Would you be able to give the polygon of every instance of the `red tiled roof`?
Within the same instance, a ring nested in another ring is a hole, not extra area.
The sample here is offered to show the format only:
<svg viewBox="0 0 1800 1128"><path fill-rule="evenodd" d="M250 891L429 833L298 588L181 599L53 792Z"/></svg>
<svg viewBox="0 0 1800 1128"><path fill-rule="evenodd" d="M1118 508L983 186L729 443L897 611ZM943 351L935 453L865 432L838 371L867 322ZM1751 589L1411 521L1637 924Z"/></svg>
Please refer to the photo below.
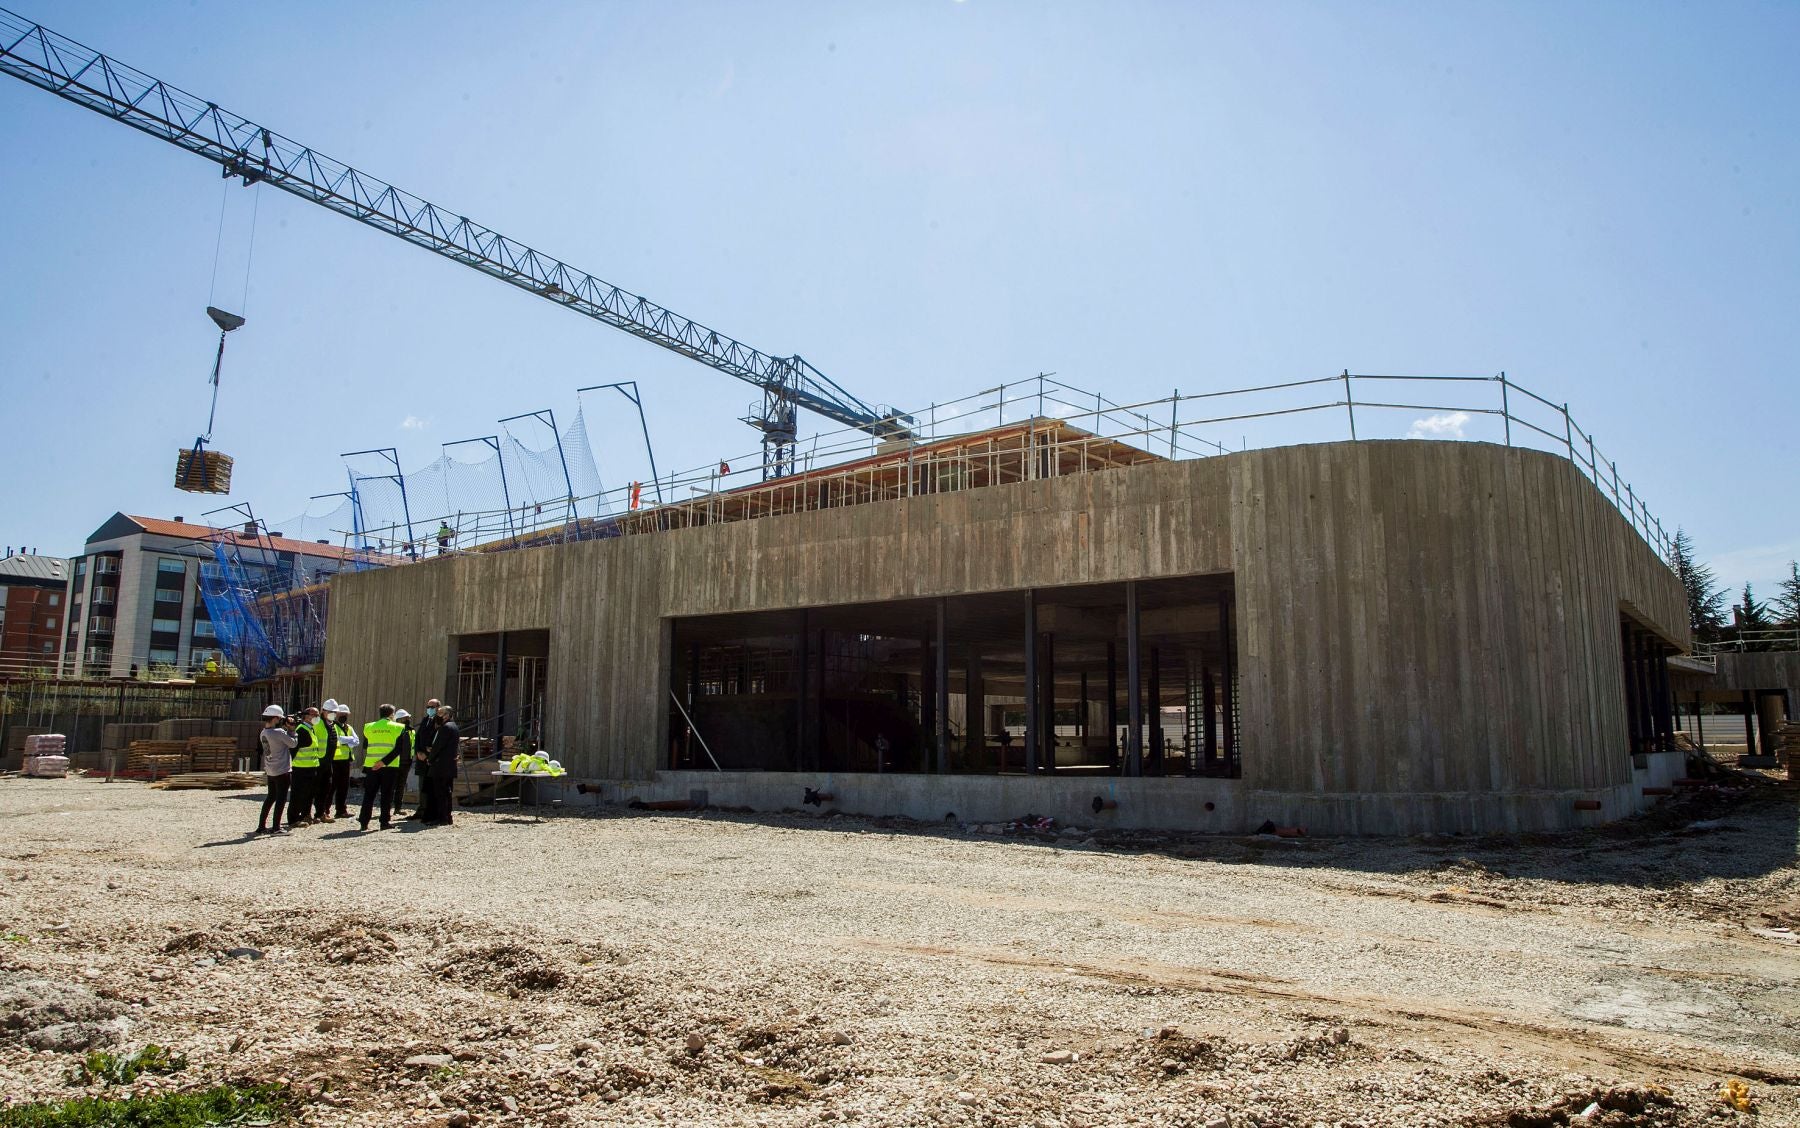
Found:
<svg viewBox="0 0 1800 1128"><path fill-rule="evenodd" d="M211 540L218 535L230 541L315 557L341 560L350 558L355 555L354 551L344 547L282 537L270 538L245 536L237 529L219 530L201 524L130 515L126 517L149 534L194 540Z"/></svg>

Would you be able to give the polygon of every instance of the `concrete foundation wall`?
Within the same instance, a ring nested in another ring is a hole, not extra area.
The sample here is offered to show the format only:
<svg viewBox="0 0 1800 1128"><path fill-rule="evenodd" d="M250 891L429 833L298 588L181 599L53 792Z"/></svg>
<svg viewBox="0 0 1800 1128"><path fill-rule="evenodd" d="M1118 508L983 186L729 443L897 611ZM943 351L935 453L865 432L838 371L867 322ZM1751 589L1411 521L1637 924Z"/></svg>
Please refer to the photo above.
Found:
<svg viewBox="0 0 1800 1128"><path fill-rule="evenodd" d="M549 629L548 747L577 775L600 780L651 781L667 758L668 617L1228 572L1235 573L1244 764L1242 781L1080 780L1066 802L1087 801L1101 784L1128 788L1161 825L1190 825L1195 802L1250 817L1244 794L1284 795L1267 817L1342 831L1478 830L1573 825L1572 797L1621 796L1637 785L1627 751L1618 615L1624 610L1683 650L1688 644L1680 585L1610 504L1565 460L1539 452L1464 442L1363 442L1277 448L1179 463L1161 463L788 516L514 552L466 555L333 579L324 692L358 703L416 704L445 692L451 636L496 630ZM966 793L995 819L1045 808L1064 780L889 775L881 793L939 819ZM797 775L742 786L800 793Z"/></svg>

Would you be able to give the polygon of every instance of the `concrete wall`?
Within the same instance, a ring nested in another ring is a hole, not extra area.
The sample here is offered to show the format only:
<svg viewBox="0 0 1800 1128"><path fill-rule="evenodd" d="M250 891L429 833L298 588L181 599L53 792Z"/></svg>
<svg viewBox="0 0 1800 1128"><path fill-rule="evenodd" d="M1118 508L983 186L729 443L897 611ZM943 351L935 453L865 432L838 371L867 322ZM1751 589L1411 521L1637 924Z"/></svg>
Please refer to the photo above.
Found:
<svg viewBox="0 0 1800 1128"><path fill-rule="evenodd" d="M459 556L333 579L325 692L355 702L416 704L444 692L450 636L503 629L550 630L549 747L577 774L598 780L652 781L667 747L667 617L1224 572L1236 573L1244 779L1224 784L1240 821L1309 819L1317 830L1482 830L1575 824L1569 797L1613 796L1606 813L1625 813L1624 797L1638 784L1628 754L1618 626L1622 609L1683 650L1689 645L1679 584L1617 512L1568 462L1549 454L1476 443L1412 441L1286 447L671 532L504 553ZM917 778L887 786L919 791L934 810L955 788L1008 797L1014 782ZM1029 780L1030 789L1064 788L1069 802L1090 800L1095 781ZM1176 797L1197 789L1187 781L1129 781ZM737 786L799 792L791 777ZM714 802L741 801L714 786Z"/></svg>

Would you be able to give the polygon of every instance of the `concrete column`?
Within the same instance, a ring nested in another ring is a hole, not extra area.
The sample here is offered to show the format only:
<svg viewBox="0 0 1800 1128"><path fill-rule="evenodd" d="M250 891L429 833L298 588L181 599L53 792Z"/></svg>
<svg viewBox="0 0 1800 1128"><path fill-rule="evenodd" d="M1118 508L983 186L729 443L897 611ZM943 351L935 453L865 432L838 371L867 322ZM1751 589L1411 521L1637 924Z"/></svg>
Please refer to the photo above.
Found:
<svg viewBox="0 0 1800 1128"><path fill-rule="evenodd" d="M1758 695L1757 703L1758 725L1760 736L1760 745L1759 754L1765 756L1776 756L1775 737L1785 716L1783 696L1777 692L1765 692Z"/></svg>

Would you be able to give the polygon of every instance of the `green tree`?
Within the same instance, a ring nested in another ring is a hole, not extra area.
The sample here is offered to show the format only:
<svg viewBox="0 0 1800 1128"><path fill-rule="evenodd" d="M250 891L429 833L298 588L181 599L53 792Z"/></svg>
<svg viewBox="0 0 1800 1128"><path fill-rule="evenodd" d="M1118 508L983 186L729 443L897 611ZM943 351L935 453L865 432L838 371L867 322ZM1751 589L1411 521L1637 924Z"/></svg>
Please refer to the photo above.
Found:
<svg viewBox="0 0 1800 1128"><path fill-rule="evenodd" d="M1790 560L1790 575L1778 584L1778 593L1773 602L1784 626L1800 630L1800 562Z"/></svg>
<svg viewBox="0 0 1800 1128"><path fill-rule="evenodd" d="M1771 629L1772 625L1766 606L1755 599L1751 583L1747 581L1744 586L1740 603L1734 606L1736 634L1746 650L1765 649L1768 644L1767 639L1758 635Z"/></svg>
<svg viewBox="0 0 1800 1128"><path fill-rule="evenodd" d="M1696 558L1692 540L1679 527L1669 552L1669 563L1684 587L1691 628L1697 641L1718 641L1725 627L1724 606L1726 594L1718 584L1710 567Z"/></svg>

